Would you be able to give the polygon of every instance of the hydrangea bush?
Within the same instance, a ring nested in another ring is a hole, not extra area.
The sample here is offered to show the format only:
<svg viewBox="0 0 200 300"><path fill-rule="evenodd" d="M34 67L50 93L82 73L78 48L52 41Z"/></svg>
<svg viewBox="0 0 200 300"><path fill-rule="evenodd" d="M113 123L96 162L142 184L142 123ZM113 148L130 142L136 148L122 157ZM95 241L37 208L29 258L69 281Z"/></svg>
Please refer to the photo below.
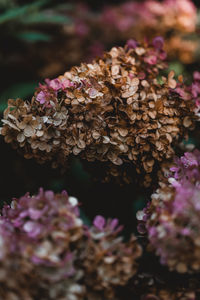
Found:
<svg viewBox="0 0 200 300"><path fill-rule="evenodd" d="M188 0L171 2L167 0L160 4L156 1L146 1L142 4L126 3L120 7L128 13L133 7L149 16L154 26L158 26L158 21L165 24L167 39L157 36L150 41L145 38L143 42L129 39L124 47L115 47L91 63L82 63L54 79L46 79L44 83L38 86L31 100L9 99L2 121L1 136L26 158L33 158L40 163L51 162L53 167L66 170L74 156L89 164L91 171L95 163L99 164L104 173L101 180L110 180L114 177L121 183L139 183L142 188L149 188L152 192L151 199L143 210L137 211L138 232L123 239L123 229L117 218L107 219L100 215L96 216L90 225L84 223L79 210L80 202L74 197L68 196L67 192L55 193L41 188L38 193L32 196L28 193L2 206L0 218L0 298L8 300L58 299L63 300L139 300L190 300L199 299L200 247L200 151L196 149L190 152L184 152L186 142L191 131L198 127L200 104L200 72L194 72L192 82L188 83L181 74L176 79L175 72L169 70L166 50L173 35L168 27L169 23L173 22L175 31L191 32L195 30L195 19L191 22L191 17L196 15L195 9ZM132 22L132 18L120 19L121 9L110 9L111 17L119 16L118 22L113 22L114 26L121 30ZM135 175L131 177L128 168L132 168ZM122 199L122 206L128 199ZM164 6L167 13L162 14Z"/></svg>

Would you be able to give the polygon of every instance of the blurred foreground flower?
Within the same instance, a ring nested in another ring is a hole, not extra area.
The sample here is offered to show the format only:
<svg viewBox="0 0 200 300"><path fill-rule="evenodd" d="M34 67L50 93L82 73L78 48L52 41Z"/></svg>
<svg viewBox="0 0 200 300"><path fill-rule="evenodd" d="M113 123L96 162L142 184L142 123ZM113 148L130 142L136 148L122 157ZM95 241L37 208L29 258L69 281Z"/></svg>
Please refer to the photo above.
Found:
<svg viewBox="0 0 200 300"><path fill-rule="evenodd" d="M109 52L105 53L103 58L95 61L91 64L83 64L79 67L73 67L71 71L53 80L46 79L45 84L39 86L31 102L24 102L20 99L8 101L8 108L4 111L3 127L1 132L5 137L5 141L24 154L25 159L35 157L38 162L53 161L53 167L68 165L66 163L72 154L88 161L96 161L107 162L111 168L107 170L111 175L119 176L122 163L131 163L138 173L144 174L143 184L150 185L152 168L159 162L171 158L174 153L172 146L186 136L188 129L193 129L195 117L194 112L195 104L188 93L182 87L181 78L178 84L174 79L174 72L170 72L167 78L162 77L163 83L159 83L157 79L160 70L166 67L165 59L166 55L162 48L164 40L160 37L156 37L151 44L140 44L133 40L129 40L125 48L114 48ZM112 173L112 166L116 170Z"/></svg>
<svg viewBox="0 0 200 300"><path fill-rule="evenodd" d="M95 218L93 226L89 228L83 224L79 216L78 202L76 198L68 196L65 191L60 194L55 194L51 191L44 191L40 189L39 194L32 197L28 194L18 199L14 199L11 205L4 206L0 220L0 281L1 285L0 292L0 298L8 300L17 299L64 299L68 300L89 299L94 300L96 291L105 299L115 299L115 291L117 286L124 286L137 271L137 258L141 256L141 249L134 236L125 244L119 234L122 228L116 219L106 221L103 217L99 216Z"/></svg>
<svg viewBox="0 0 200 300"><path fill-rule="evenodd" d="M163 176L163 178L160 183L160 187L152 196L152 200L143 211L137 212L137 217L140 222L138 228L141 233L147 232L150 245L149 244L150 249L154 249L159 257L161 263L168 266L170 270L175 270L180 273L193 272L199 272L200 268L200 225L199 221L200 215L200 152L197 150L191 153L187 152L180 159L176 158L175 165L168 169L168 179Z"/></svg>

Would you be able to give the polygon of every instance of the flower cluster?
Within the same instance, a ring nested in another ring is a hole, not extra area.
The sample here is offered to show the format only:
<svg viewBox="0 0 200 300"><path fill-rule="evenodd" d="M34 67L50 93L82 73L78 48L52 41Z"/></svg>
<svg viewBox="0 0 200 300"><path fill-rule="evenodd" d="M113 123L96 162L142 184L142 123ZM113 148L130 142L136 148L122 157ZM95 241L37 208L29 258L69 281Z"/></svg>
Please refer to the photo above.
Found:
<svg viewBox="0 0 200 300"><path fill-rule="evenodd" d="M0 219L0 224L0 298L10 300L14 299L18 300L25 299L31 299L29 294L29 290L31 286L30 282L27 282L27 274L33 270L27 265L26 265L25 261L16 254L13 262L13 253L16 253L16 248L17 237L13 235L13 228L10 223L5 220Z"/></svg>
<svg viewBox="0 0 200 300"><path fill-rule="evenodd" d="M136 274L137 266L136 262L137 258L141 256L141 249L136 242L136 239L133 235L127 243L122 243L122 238L116 237L123 227L118 226L118 220L116 219L106 221L102 216L97 216L94 221L94 226L88 231L89 239L82 256L84 271L87 275L85 279L86 286L91 290L102 293L106 296L106 299L114 299L114 287L121 286L125 286L131 277Z"/></svg>
<svg viewBox="0 0 200 300"><path fill-rule="evenodd" d="M170 270L175 270L181 273L200 271L200 227L199 223L200 211L200 153L197 149L191 153L186 153L180 158L175 160L175 165L170 168L168 178L166 178L160 182L160 187L152 196L152 200L143 211L138 212L137 217L140 222L138 228L140 232L147 232L150 244L149 247L154 249L159 257L161 264L168 265Z"/></svg>
<svg viewBox="0 0 200 300"><path fill-rule="evenodd" d="M18 285L18 281L22 281L23 285L21 288L27 287L28 298L18 298L21 299L37 299L39 296L43 299L56 299L62 297L65 299L82 299L85 290L83 286L76 283L82 274L79 269L76 270L74 265L75 255L75 249L83 234L83 225L78 215L77 200L71 197L68 197L66 192L56 195L50 191L45 192L41 189L38 195L32 197L28 194L18 199L14 199L10 206L4 206L1 219L2 224L8 223L10 231L6 230L4 231L7 238L9 243L12 247L5 247L4 251L9 257L10 270L17 268L17 275L13 274L9 277L15 287ZM14 299L8 297L12 290L7 277L2 275L0 279L2 284L5 286L3 290L6 295L3 299ZM8 268L3 259L0 263L1 274L7 273ZM11 235L7 237L7 231ZM4 295L0 295L2 299Z"/></svg>
<svg viewBox="0 0 200 300"><path fill-rule="evenodd" d="M16 148L23 153L25 158L36 158L38 162L53 161L53 167L65 165L71 155L77 155L82 159L89 161L98 161L111 163L110 174L114 173L118 175L120 170L112 172L112 167L119 166L127 162L132 164L138 173L146 175L145 182L149 182L153 168L156 163L171 157L174 152L172 146L186 135L188 130L194 128L194 111L195 105L191 99L186 99L176 91L176 87L182 84L175 81L173 72L169 73L168 78L163 78L164 83L160 84L157 79L160 70L166 67L165 59L166 55L163 49L163 41L162 37L155 37L151 44L147 43L142 44L130 39L124 48L112 48L110 52L105 53L103 58L95 61L91 64L82 64L78 67L74 67L62 76L52 80L46 80L44 84L39 86L31 102L22 101L21 99L8 101L8 108L4 111L3 127L1 132L5 137L5 141L12 144Z"/></svg>
<svg viewBox="0 0 200 300"><path fill-rule="evenodd" d="M179 30L182 32L192 32L195 30L196 22L196 9L194 5L191 1L187 0L165 0L161 3L155 0L151 0L149 1L145 1L141 3L134 1L125 2L117 7L113 7L105 9L104 16L104 20L111 24L115 27L122 32L132 28L134 26L136 26L136 22L134 19L135 16L142 18L145 24L144 27L148 23L153 29L157 22L160 18L161 26L160 30L167 30L167 28L172 28L175 30ZM140 23L139 26L143 26Z"/></svg>
<svg viewBox="0 0 200 300"><path fill-rule="evenodd" d="M74 25L64 25L61 30L57 31L58 33L50 48L49 45L41 47L39 53L34 49L32 55L36 52L39 56L41 61L40 66L40 76L47 77L64 72L63 66L70 66L78 64L83 61L90 61L94 58L102 55L104 50L108 50L111 45L123 44L129 39L133 38L139 40L150 39L158 35L162 35L166 39L165 48L170 58L179 60L185 63L190 63L195 61L195 52L197 51L198 43L197 34L195 39L191 39L190 35L195 36L197 17L197 10L192 1L193 0L167 0L161 1L155 0L137 1L133 0L131 1L125 1L121 4L107 5L103 8L95 11L88 5L81 3L76 4L72 1L75 6L74 11L71 12L71 16L74 20Z"/></svg>
<svg viewBox="0 0 200 300"><path fill-rule="evenodd" d="M137 258L141 256L141 248L134 237L124 244L119 234L122 228L116 219L106 221L103 217L97 216L94 220L94 224L89 228L83 224L79 216L78 202L76 198L68 196L65 191L60 194L55 194L51 191L44 191L40 189L39 194L32 197L28 194L12 201L11 206L5 204L0 221L0 298L9 300L16 299L61 299L74 300L88 299L94 300L96 291L102 292L102 299L115 299L115 287L126 285L129 280L137 271Z"/></svg>
<svg viewBox="0 0 200 300"><path fill-rule="evenodd" d="M190 87L190 91L191 95L195 101L196 106L195 111L196 114L199 120L200 116L200 72L196 71L193 74L193 82L191 86Z"/></svg>
<svg viewBox="0 0 200 300"><path fill-rule="evenodd" d="M94 57L102 53L102 49L111 44L116 44L120 42L125 42L127 39L134 38L142 41L145 37L151 38L157 35L161 35L166 38L166 45L165 45L168 55L172 58L178 58L185 63L191 63L194 59L194 54L197 49L197 42L184 38L188 35L196 32L197 15L197 11L192 1L188 0L165 0L161 2L156 0L147 0L142 2L134 1L125 1L124 3L116 5L107 5L94 19L94 13L87 7L85 7L85 13L79 13L80 9L77 9L77 16L75 13L75 19L74 34L78 36L80 40L79 43L86 43L87 55L85 52L85 57ZM98 42L96 39L96 32L98 32ZM89 46L87 45L88 41L88 37L90 37Z"/></svg>

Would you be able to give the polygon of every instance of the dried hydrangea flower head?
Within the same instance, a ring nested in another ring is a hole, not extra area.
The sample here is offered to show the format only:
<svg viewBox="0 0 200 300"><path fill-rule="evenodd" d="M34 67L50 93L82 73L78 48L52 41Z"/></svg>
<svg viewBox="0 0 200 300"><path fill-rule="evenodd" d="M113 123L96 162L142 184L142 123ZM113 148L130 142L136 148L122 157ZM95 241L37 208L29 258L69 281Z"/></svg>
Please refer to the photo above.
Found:
<svg viewBox="0 0 200 300"><path fill-rule="evenodd" d="M23 233L26 238L21 240L21 246L23 249L25 257L27 255L33 262L39 265L41 263L44 265L60 268L61 273L59 274L57 269L56 277L63 276L67 276L67 271L69 274L73 273L73 266L70 265L73 260L73 256L70 250L70 245L80 239L83 234L83 224L79 216L78 203L76 199L68 196L64 190L61 194L55 194L51 191L44 191L41 188L38 194L32 197L28 194L12 202L11 206L4 206L2 213L4 218L9 220L17 231ZM28 242L29 239L30 245Z"/></svg>
<svg viewBox="0 0 200 300"><path fill-rule="evenodd" d="M87 295L93 295L100 293L104 300L108 294L108 299L116 299L115 291L116 287L125 285L132 276L136 273L138 266L136 259L141 256L141 248L133 236L129 242L124 243L119 235L121 228L116 219L106 221L102 216L97 216L94 221L94 225L90 228L84 225L79 217L78 200L73 197L69 197L65 191L60 194L55 194L51 191L44 191L41 188L38 194L32 197L28 194L18 199L14 199L10 206L8 205L4 206L0 222L0 248L1 252L0 261L0 282L2 286L7 288L0 288L0 298L10 300L14 299L52 299L81 300L85 299ZM16 298L9 298L11 291ZM116 271L118 275L117 280L115 280ZM14 269L18 271L13 274ZM24 285L26 288L23 292ZM97 277L93 277L95 273ZM21 295L26 295L25 298Z"/></svg>
<svg viewBox="0 0 200 300"><path fill-rule="evenodd" d="M193 81L191 86L190 87L191 96L192 96L195 101L196 106L195 111L197 118L200 119L200 72L196 71L193 74Z"/></svg>
<svg viewBox="0 0 200 300"><path fill-rule="evenodd" d="M170 270L176 270L177 272L184 273L188 272L190 273L200 271L200 226L199 222L200 214L200 152L196 150L191 153L186 153L180 158L175 160L175 165L170 168L170 172L171 174L168 179L160 182L160 187L152 196L152 200L143 211L138 212L137 217L140 222L139 227L140 232L147 232L150 245L156 252L156 253L160 258L161 263L168 266Z"/></svg>
<svg viewBox="0 0 200 300"><path fill-rule="evenodd" d="M94 219L93 226L88 231L88 242L82 254L83 264L86 276L85 279L86 285L94 290L94 291L103 293L104 297L107 299L114 299L116 286L117 287L126 285L131 277L136 274L138 268L137 259L141 256L142 250L136 241L134 236L126 243L122 242L123 238L118 236L122 229L122 226L118 226L118 220L116 219L106 221L102 216L98 216Z"/></svg>
<svg viewBox="0 0 200 300"><path fill-rule="evenodd" d="M21 260L16 254L16 238L13 234L13 230L12 226L9 221L4 220L3 221L1 217L0 222L0 299L14 300L13 299L19 300L23 299L32 300L29 292L30 286L28 282L26 282L26 273L24 260L19 271L19 267ZM15 278L13 278L13 273L15 273ZM29 269L30 273L33 270Z"/></svg>
<svg viewBox="0 0 200 300"><path fill-rule="evenodd" d="M156 79L160 70L166 67L165 59L166 55L162 48L163 40L160 36L153 40L152 44L146 43L140 44L132 40L123 48L112 48L110 52L105 53L103 58L95 61L91 64L82 64L78 67L74 67L68 72L53 80L46 80L44 84L39 86L31 102L8 100L8 108L4 111L3 127L1 133L5 136L5 140L23 153L25 158L36 158L38 162L53 161L54 166L65 164L70 156L74 155L89 161L111 162L115 166L120 166L126 162L132 163L138 173L150 174L156 162L162 161L171 157L174 152L172 148L173 144L183 138L189 129L194 128L193 115L194 101L182 98L176 91L177 82L173 79L174 73L170 72L168 78L162 78L165 82L161 85Z"/></svg>
<svg viewBox="0 0 200 300"><path fill-rule="evenodd" d="M10 206L6 204L2 211L2 221L9 222L12 229L12 239L15 238L15 249L11 249L9 253L14 256L10 262L12 269L18 262L19 273L19 277L26 274L24 285L29 287L30 299L36 299L40 296L43 299L56 299L63 297L62 299L83 299L85 291L85 287L79 284L78 281L82 276L82 271L75 267L75 253L78 249L79 243L83 237L83 224L79 216L78 203L76 199L68 196L65 191L60 194L55 194L51 191L43 191L41 188L38 194L32 197L28 194L18 199L14 199ZM17 280L13 274L12 276L13 283Z"/></svg>

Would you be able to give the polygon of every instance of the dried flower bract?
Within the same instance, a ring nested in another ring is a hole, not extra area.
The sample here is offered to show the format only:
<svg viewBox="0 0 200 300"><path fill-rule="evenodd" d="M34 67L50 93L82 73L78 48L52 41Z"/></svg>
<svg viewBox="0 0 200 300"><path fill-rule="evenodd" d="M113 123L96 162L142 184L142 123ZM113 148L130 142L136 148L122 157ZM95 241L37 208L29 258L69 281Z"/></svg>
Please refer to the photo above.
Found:
<svg viewBox="0 0 200 300"><path fill-rule="evenodd" d="M174 80L174 73L170 72L168 78L163 78L164 83L160 84L157 80L160 71L166 67L165 54L163 48L163 40L160 36L153 40L152 44L140 44L132 40L123 48L112 48L110 52L105 53L103 58L95 61L91 64L82 64L78 67L74 67L68 72L53 80L46 80L44 84L38 87L34 96L30 102L20 100L14 101L9 99L8 106L4 113L3 126L1 133L5 136L5 140L23 153L25 158L35 158L38 162L52 161L54 167L65 165L69 157L73 155L91 161L111 162L113 166L120 166L126 162L132 164L138 173L151 174L155 164L171 157L174 153L172 146L185 136L188 130L194 127L194 104L192 100L181 97L176 90L181 84ZM150 174L145 184L149 183Z"/></svg>
<svg viewBox="0 0 200 300"><path fill-rule="evenodd" d="M187 152L180 159L176 159L175 164L168 171L168 178L163 177L160 183L160 187L152 196L152 200L143 211L137 212L137 217L140 223L138 228L141 233L147 232L150 245L149 244L150 249L154 249L159 257L161 263L168 266L170 270L175 270L180 273L190 273L199 272L200 268L200 227L199 223L200 211L200 152L196 150L191 153Z"/></svg>
<svg viewBox="0 0 200 300"><path fill-rule="evenodd" d="M102 299L116 299L116 293L117 287L126 285L130 278L137 273L138 266L137 260L143 251L133 235L128 242L123 242L123 238L119 236L122 228L116 219L106 221L102 216L98 216L94 219L93 226L89 227L85 226L79 216L78 202L76 198L68 196L66 190L59 194L55 194L51 191L45 191L41 188L38 194L32 197L28 194L12 201L11 206L5 204L0 219L0 298L8 300L20 300L24 299L31 300L42 299L46 300L53 299L73 300L96 299L97 294L102 295Z"/></svg>

